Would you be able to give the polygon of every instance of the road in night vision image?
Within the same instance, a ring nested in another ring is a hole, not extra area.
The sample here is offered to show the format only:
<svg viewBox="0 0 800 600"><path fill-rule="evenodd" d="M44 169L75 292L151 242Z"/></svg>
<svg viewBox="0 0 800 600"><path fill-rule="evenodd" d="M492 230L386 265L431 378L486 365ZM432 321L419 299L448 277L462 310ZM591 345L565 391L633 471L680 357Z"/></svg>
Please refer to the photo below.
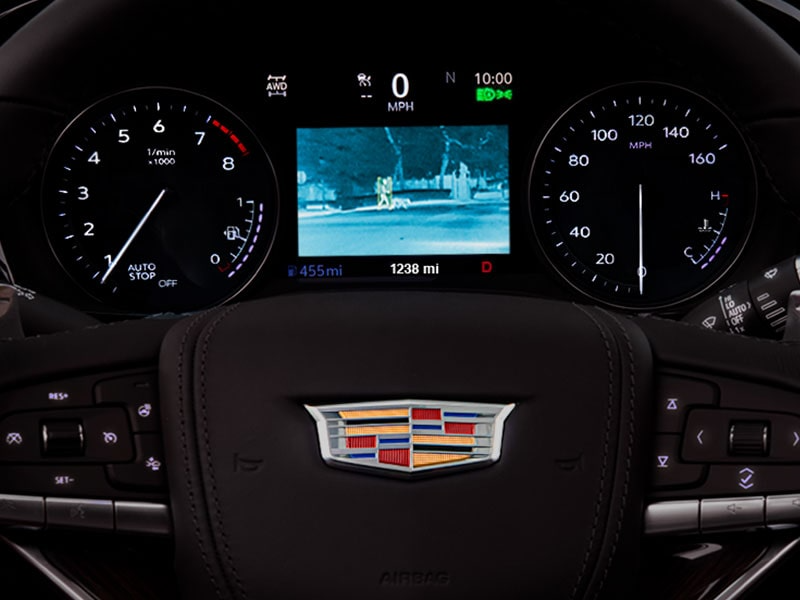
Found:
<svg viewBox="0 0 800 600"><path fill-rule="evenodd" d="M480 125L476 126L322 128L298 129L298 255L302 257L509 254L508 135L506 126Z"/></svg>

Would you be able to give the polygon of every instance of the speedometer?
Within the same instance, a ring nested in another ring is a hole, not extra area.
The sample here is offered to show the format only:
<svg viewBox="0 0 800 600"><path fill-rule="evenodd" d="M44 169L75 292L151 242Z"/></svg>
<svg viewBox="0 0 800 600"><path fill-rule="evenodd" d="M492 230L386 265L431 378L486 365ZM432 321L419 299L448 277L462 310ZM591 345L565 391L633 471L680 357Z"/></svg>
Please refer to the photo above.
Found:
<svg viewBox="0 0 800 600"><path fill-rule="evenodd" d="M680 86L653 82L633 82L610 87L583 98L567 110L548 131L535 156L529 182L529 204L533 227L543 253L565 280L586 295L615 306L630 308L664 307L697 295L720 279L738 257L749 236L755 212L756 180L752 158L742 135L729 117L709 100Z"/></svg>

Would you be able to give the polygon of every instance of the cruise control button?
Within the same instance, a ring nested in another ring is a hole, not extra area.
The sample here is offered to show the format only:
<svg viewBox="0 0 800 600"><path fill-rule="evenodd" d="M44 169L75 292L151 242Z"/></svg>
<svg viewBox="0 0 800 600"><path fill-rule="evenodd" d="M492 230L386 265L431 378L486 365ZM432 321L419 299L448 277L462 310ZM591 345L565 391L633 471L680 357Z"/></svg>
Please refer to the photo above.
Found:
<svg viewBox="0 0 800 600"><path fill-rule="evenodd" d="M2 482L2 491L15 494L26 494L48 496L88 496L113 497L114 489L109 484L105 477L103 465L83 465L79 466L71 465L5 465L0 467L0 482Z"/></svg>
<svg viewBox="0 0 800 600"><path fill-rule="evenodd" d="M39 435L39 421L37 413L18 413L7 417L0 422L0 461L7 462L24 462L38 460L41 455Z"/></svg>
<svg viewBox="0 0 800 600"><path fill-rule="evenodd" d="M160 434L136 434L134 438L136 449L136 460L131 463L110 465L106 467L109 481L116 486L153 489L163 489L166 485L165 464Z"/></svg>
<svg viewBox="0 0 800 600"><path fill-rule="evenodd" d="M86 440L86 459L106 462L122 462L131 460L134 455L134 449L126 413L123 408L113 407L99 407L83 411Z"/></svg>
<svg viewBox="0 0 800 600"><path fill-rule="evenodd" d="M26 387L0 394L0 414L5 414L15 411L37 409L55 409L91 405L92 401L91 393L95 378L89 377L83 377Z"/></svg>
<svg viewBox="0 0 800 600"><path fill-rule="evenodd" d="M729 433L729 454L732 456L764 456L768 453L769 447L769 438L770 426L769 422L761 421L734 421L730 424Z"/></svg>
<svg viewBox="0 0 800 600"><path fill-rule="evenodd" d="M73 419L60 419L58 420L49 420L41 422L42 453L48 457L69 457L82 456L84 449L84 431L82 421Z"/></svg>
<svg viewBox="0 0 800 600"><path fill-rule="evenodd" d="M131 422L132 428L135 433L148 432L155 432L159 430L159 417L157 409L158 399L158 382L156 374L151 372L124 376L99 382L95 388L95 396L97 404L120 404L125 406Z"/></svg>
<svg viewBox="0 0 800 600"><path fill-rule="evenodd" d="M113 502L109 500L99 500L64 498L45 498L47 527L62 527L88 529L97 529L111 531L114 527L114 519Z"/></svg>

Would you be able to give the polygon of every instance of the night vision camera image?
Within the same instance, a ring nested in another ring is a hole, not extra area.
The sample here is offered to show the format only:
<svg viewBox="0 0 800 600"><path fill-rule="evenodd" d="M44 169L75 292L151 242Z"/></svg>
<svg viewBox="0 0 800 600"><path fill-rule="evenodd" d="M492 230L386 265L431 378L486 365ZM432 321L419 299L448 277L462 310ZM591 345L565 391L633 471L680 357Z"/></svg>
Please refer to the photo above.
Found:
<svg viewBox="0 0 800 600"><path fill-rule="evenodd" d="M500 125L475 126L304 128L297 131L298 165L298 253L299 257L506 254L510 252L509 219L508 127Z"/></svg>

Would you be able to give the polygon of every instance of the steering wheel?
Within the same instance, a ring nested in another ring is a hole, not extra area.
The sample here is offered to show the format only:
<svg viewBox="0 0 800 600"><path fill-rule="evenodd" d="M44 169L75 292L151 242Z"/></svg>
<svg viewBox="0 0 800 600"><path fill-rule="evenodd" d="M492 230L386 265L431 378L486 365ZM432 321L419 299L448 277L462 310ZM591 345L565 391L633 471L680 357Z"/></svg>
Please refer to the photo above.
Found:
<svg viewBox="0 0 800 600"><path fill-rule="evenodd" d="M620 598L648 586L632 576L641 566L646 541L675 533L705 536L799 523L800 489L792 441L800 434L795 397L800 389L800 348L797 343L752 338L713 331L669 319L513 293L449 290L360 288L275 294L192 313L103 323L0 343L0 435L19 434L2 448L0 515L6 523L23 527L129 532L171 536L179 591L185 598L481 598L485 597ZM602 19L632 30L678 60L719 65L717 87L739 96L738 112L748 115L753 143L762 144L774 184L788 197L800 183L787 161L766 155L772 148L796 146L796 118L789 125L759 115L792 113L800 109L800 59L776 34L731 0L596 3ZM151 28L155 39L181 24L189 5L123 0L78 3L56 0L0 48L0 129L6 137L37 121L39 130L20 138L34 164L57 118L52 104L69 103L77 83L98 71L113 81L123 78L106 58L136 47ZM435 471L378 473L326 459L309 407L386 402L510 406L495 460ZM10 172L6 188L22 198L29 182ZM79 421L87 453L79 462L71 454ZM42 426L50 427L44 461L39 461ZM779 454L760 451L764 435Z"/></svg>

